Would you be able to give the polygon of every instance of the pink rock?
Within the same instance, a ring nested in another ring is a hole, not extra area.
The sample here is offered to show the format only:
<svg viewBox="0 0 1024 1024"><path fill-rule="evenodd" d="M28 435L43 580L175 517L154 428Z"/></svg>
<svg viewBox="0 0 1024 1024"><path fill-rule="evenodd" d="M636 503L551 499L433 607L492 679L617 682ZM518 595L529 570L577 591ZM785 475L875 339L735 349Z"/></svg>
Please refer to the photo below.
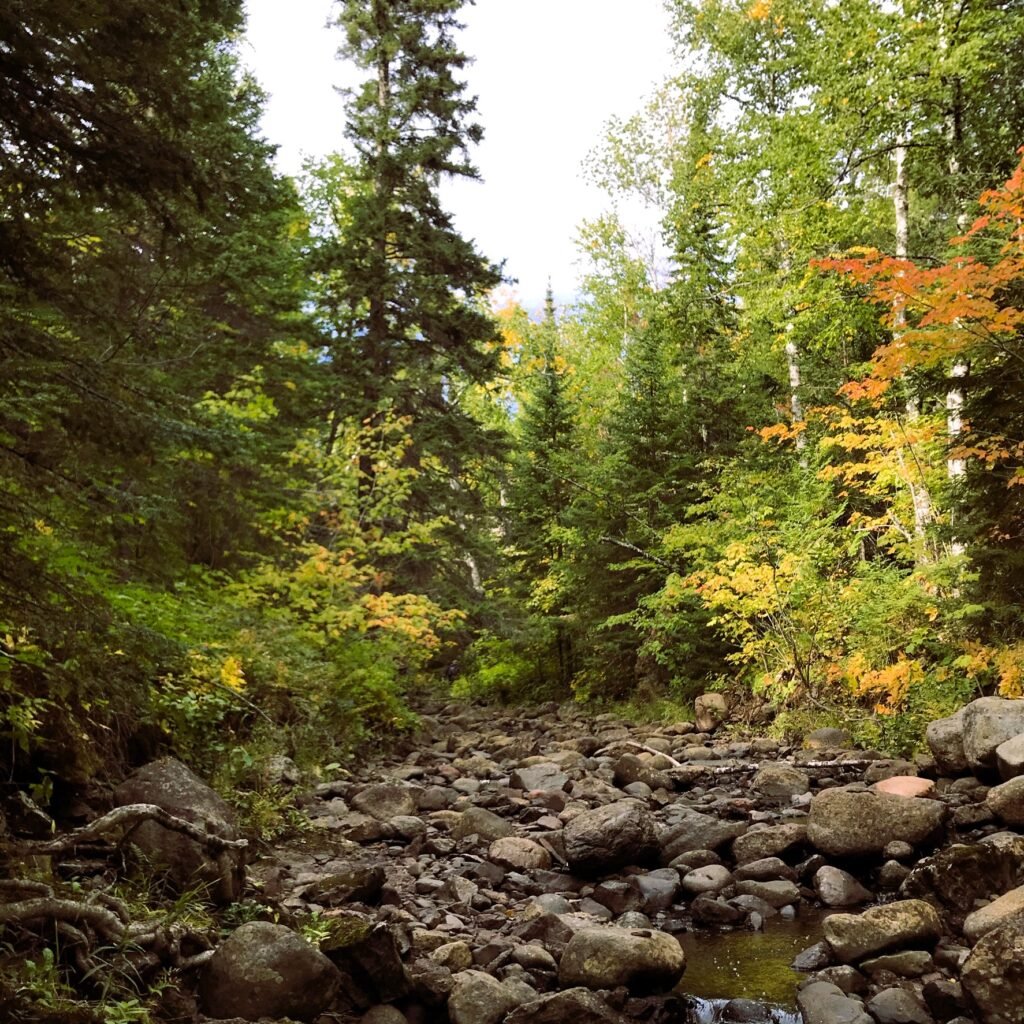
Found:
<svg viewBox="0 0 1024 1024"><path fill-rule="evenodd" d="M930 795L934 789L934 781L913 776L895 776L875 783L871 788L875 791L905 797L922 797Z"/></svg>

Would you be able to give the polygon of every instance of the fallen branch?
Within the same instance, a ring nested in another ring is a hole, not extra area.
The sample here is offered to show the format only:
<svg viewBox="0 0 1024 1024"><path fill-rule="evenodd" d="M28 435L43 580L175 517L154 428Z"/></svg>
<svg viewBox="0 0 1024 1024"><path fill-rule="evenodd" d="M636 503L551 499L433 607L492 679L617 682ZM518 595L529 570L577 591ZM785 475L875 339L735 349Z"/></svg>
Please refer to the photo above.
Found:
<svg viewBox="0 0 1024 1024"><path fill-rule="evenodd" d="M122 830L119 842L129 830L146 821L153 821L165 828L181 833L194 840L210 852L219 853L229 850L242 850L247 848L249 842L243 839L231 840L207 831L199 825L173 815L157 805L149 804L129 804L111 811L85 826L56 839L24 844L32 854L59 854L68 852L85 843L109 839L110 835Z"/></svg>

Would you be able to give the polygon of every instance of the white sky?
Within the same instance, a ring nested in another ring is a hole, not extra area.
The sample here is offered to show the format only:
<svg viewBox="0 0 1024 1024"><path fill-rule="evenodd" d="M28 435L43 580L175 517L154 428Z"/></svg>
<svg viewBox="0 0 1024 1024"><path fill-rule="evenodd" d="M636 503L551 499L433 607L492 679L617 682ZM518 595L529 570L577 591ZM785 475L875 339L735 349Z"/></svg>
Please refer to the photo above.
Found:
<svg viewBox="0 0 1024 1024"><path fill-rule="evenodd" d="M474 240L491 261L506 260L506 274L519 280L515 290L529 310L539 308L549 275L560 304L574 297L578 275L574 240L579 222L609 207L609 199L583 181L581 163L600 139L608 117L633 113L669 69L668 19L659 0L480 0L460 13L466 26L459 44L476 61L467 72L469 93L475 94L486 138L472 155L484 181L446 184L442 197L460 232ZM250 39L242 54L271 98L263 124L268 140L279 145L278 163L285 173L298 172L303 156L318 156L342 148L343 106L332 85L354 83L353 71L334 59L341 32L325 28L333 7L331 0L247 0ZM648 230L639 211L630 212Z"/></svg>

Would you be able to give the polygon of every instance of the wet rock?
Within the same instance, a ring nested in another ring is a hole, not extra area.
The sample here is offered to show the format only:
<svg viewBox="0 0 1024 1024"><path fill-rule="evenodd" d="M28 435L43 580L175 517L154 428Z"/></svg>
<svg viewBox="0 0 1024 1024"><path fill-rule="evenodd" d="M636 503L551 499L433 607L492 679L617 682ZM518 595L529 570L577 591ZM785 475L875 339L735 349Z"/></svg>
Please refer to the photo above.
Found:
<svg viewBox="0 0 1024 1024"><path fill-rule="evenodd" d="M935 1024L934 1019L922 1003L907 991L899 988L887 988L875 995L867 1004L867 1009L879 1024Z"/></svg>
<svg viewBox="0 0 1024 1024"><path fill-rule="evenodd" d="M165 758L145 765L117 787L114 794L115 807L135 803L156 804L173 815L200 825L208 831L227 839L237 838L234 813L224 800L182 763L172 758ZM226 851L214 859L195 841L179 833L166 829L152 821L145 821L129 833L129 841L140 850L150 866L163 871L167 879L179 889L193 888L197 883L206 883L213 898L224 904L241 900L244 884L244 859L241 851Z"/></svg>
<svg viewBox="0 0 1024 1024"><path fill-rule="evenodd" d="M745 832L747 827L745 823L723 821L719 818L679 806L675 811L673 822L661 837L661 862L666 865L682 854L698 850L717 850Z"/></svg>
<svg viewBox="0 0 1024 1024"><path fill-rule="evenodd" d="M792 963L793 969L804 972L818 971L832 964L834 960L831 948L826 942L822 941L811 946L797 954Z"/></svg>
<svg viewBox="0 0 1024 1024"><path fill-rule="evenodd" d="M550 869L552 861L551 855L543 846L529 839L510 836L496 840L489 846L488 859L503 867L515 870Z"/></svg>
<svg viewBox="0 0 1024 1024"><path fill-rule="evenodd" d="M733 925L745 920L747 914L745 910L719 899L714 899L706 895L695 898L691 904L690 911L696 924L712 927L726 925Z"/></svg>
<svg viewBox="0 0 1024 1024"><path fill-rule="evenodd" d="M482 807L472 806L464 811L453 829L452 835L459 840L475 834L482 840L488 842L510 836L514 830L511 822Z"/></svg>
<svg viewBox="0 0 1024 1024"><path fill-rule="evenodd" d="M815 892L822 903L829 907L848 907L868 902L873 898L872 894L847 872L832 866L824 866L817 871L813 879L813 885Z"/></svg>
<svg viewBox="0 0 1024 1024"><path fill-rule="evenodd" d="M1019 916L982 937L963 965L961 981L983 1024L1024 1024L1024 1000L1020 997L1024 989L1024 916Z"/></svg>
<svg viewBox="0 0 1024 1024"><path fill-rule="evenodd" d="M719 1019L724 1024L773 1024L773 1015L770 1008L753 1000L745 999L732 999L721 1008Z"/></svg>
<svg viewBox="0 0 1024 1024"><path fill-rule="evenodd" d="M788 853L806 843L808 839L807 827L800 823L789 823L750 830L735 840L731 849L738 865L745 865L751 862Z"/></svg>
<svg viewBox="0 0 1024 1024"><path fill-rule="evenodd" d="M1002 895L989 904L969 914L963 923L963 934L971 944L975 944L981 937L1015 917L1024 917L1024 885Z"/></svg>
<svg viewBox="0 0 1024 1024"><path fill-rule="evenodd" d="M726 697L719 693L706 693L697 697L694 702L695 722L697 729L702 732L713 732L727 716L729 708Z"/></svg>
<svg viewBox="0 0 1024 1024"><path fill-rule="evenodd" d="M917 845L935 836L940 831L945 815L945 806L941 801L896 796L883 793L858 791L849 789L831 789L819 793L812 802L807 829L808 839L813 846L829 856L849 856L881 853L889 842L899 840Z"/></svg>
<svg viewBox="0 0 1024 1024"><path fill-rule="evenodd" d="M997 769L996 750L1002 743L1024 732L1024 700L1015 700L998 697L983 697L969 703L963 710L962 722L964 749L969 767L976 772Z"/></svg>
<svg viewBox="0 0 1024 1024"><path fill-rule="evenodd" d="M568 823L564 831L565 853L570 869L585 874L607 873L628 865L642 865L656 859L659 849L654 821L646 807L635 800L623 800L581 813Z"/></svg>
<svg viewBox="0 0 1024 1024"><path fill-rule="evenodd" d="M378 820L384 822L397 816L414 816L417 808L415 791L408 787L384 783L365 786L351 798L350 803L354 809Z"/></svg>
<svg viewBox="0 0 1024 1024"><path fill-rule="evenodd" d="M766 797L780 799L785 799L807 792L810 787L809 775L799 769L787 764L770 762L762 766L755 774L750 782L750 788Z"/></svg>
<svg viewBox="0 0 1024 1024"><path fill-rule="evenodd" d="M300 936L283 926L266 922L250 922L239 927L217 950L204 971L200 985L200 998L204 1012L210 1017L221 1018L239 1017L253 1022L262 1017L289 1017L302 1021L310 1021L325 1009L333 1000L340 981L338 971L328 958L316 950Z"/></svg>
<svg viewBox="0 0 1024 1024"><path fill-rule="evenodd" d="M816 981L808 984L798 992L797 1001L804 1024L875 1024L858 1000L848 996L837 986L828 982Z"/></svg>
<svg viewBox="0 0 1024 1024"><path fill-rule="evenodd" d="M574 1024L624 1024L624 1018L587 988L577 987L541 997L514 1009L506 1019L505 1024Z"/></svg>
<svg viewBox="0 0 1024 1024"><path fill-rule="evenodd" d="M622 984L637 992L663 991L672 988L682 975L685 967L685 955L677 940L667 933L655 931L632 931L611 927L583 928L572 936L562 955L559 970L559 982L564 986L580 985L593 989L613 988Z"/></svg>
<svg viewBox="0 0 1024 1024"><path fill-rule="evenodd" d="M903 900L870 909L859 915L847 914L834 914L826 918L823 927L824 935L839 961L853 963L870 955L904 947L932 946L942 935L942 922L935 908L922 900Z"/></svg>
<svg viewBox="0 0 1024 1024"><path fill-rule="evenodd" d="M474 970L466 970L454 976L452 991L448 1001L448 1011L452 1024L499 1024L516 1005L518 1001L505 985L485 972Z"/></svg>

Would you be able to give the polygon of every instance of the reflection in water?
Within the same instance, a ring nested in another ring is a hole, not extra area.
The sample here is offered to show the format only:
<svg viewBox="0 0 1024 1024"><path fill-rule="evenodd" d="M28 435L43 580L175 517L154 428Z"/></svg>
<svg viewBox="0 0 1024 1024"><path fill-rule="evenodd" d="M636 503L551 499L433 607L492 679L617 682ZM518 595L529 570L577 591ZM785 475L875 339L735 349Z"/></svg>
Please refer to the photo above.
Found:
<svg viewBox="0 0 1024 1024"><path fill-rule="evenodd" d="M687 996L685 1024L714 1024L737 1019L728 1013L729 999L704 999L694 996ZM745 1016L740 1018L753 1024L803 1024L800 1012L777 1006L764 1005L763 1016L755 1017Z"/></svg>
<svg viewBox="0 0 1024 1024"><path fill-rule="evenodd" d="M795 1007L796 988L803 975L791 969L790 964L799 952L820 940L821 915L805 911L794 921L786 921L776 918L768 921L763 932L746 931L686 933L678 936L686 953L687 967L675 992L710 1000L749 999L791 1010ZM716 1017L701 1017L694 1020L713 1021ZM790 1015L784 1019L799 1020L799 1016Z"/></svg>

